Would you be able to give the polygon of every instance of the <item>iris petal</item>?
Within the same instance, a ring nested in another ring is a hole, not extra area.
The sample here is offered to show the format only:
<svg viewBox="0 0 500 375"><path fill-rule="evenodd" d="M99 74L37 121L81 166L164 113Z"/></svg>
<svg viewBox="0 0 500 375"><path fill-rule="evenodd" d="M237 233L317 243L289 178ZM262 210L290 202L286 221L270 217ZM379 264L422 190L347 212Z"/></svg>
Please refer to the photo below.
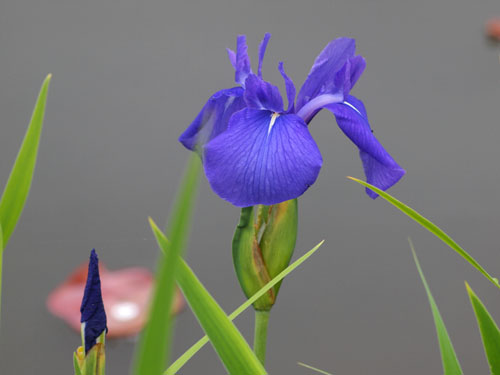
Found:
<svg viewBox="0 0 500 375"><path fill-rule="evenodd" d="M275 86L263 80L254 74L250 74L246 80L244 96L246 104L249 108L269 110L275 112L283 112L283 101L279 89Z"/></svg>
<svg viewBox="0 0 500 375"><path fill-rule="evenodd" d="M239 207L244 207L259 204L271 205L300 196L315 182L322 164L322 157L316 144L309 132L306 124L298 116L291 114L279 115L270 111L250 109L244 109L234 114L226 131L206 144L204 165L206 174L212 188L220 197Z"/></svg>
<svg viewBox="0 0 500 375"><path fill-rule="evenodd" d="M346 102L328 105L324 107L329 109L335 116L339 126L346 136L359 148L364 170L367 178L367 182L385 191L401 179L405 172L394 160L375 137L372 132L366 116L366 112L361 101L353 96L349 96ZM372 198L376 198L378 195L367 188L367 194Z"/></svg>
<svg viewBox="0 0 500 375"><path fill-rule="evenodd" d="M286 74L284 69L283 62L279 62L278 68L285 82L285 86L287 95L288 103L288 107L287 112L294 112L294 104L296 92L295 86L292 80Z"/></svg>
<svg viewBox="0 0 500 375"><path fill-rule="evenodd" d="M350 87L349 91L354 86L364 71L366 66L366 60L361 56L355 56L349 60L350 66Z"/></svg>
<svg viewBox="0 0 500 375"><path fill-rule="evenodd" d="M188 128L184 131L178 140L188 149L194 151L199 150L198 146L202 146L207 142L218 135L226 129L231 115L245 106L243 98L243 90L240 86L235 88L227 89L219 91L211 97Z"/></svg>
<svg viewBox="0 0 500 375"><path fill-rule="evenodd" d="M319 95L324 94L335 94L337 90L336 81L335 83L336 74L342 68L349 58L354 57L355 47L355 43L354 39L346 38L339 38L330 42L317 57L312 67L306 80L300 90L297 99L297 112L309 101Z"/></svg>
<svg viewBox="0 0 500 375"><path fill-rule="evenodd" d="M240 35L237 39L236 60L235 77L235 81L241 85L244 86L246 78L251 72L251 66L250 59L247 52L246 36Z"/></svg>
<svg viewBox="0 0 500 375"><path fill-rule="evenodd" d="M258 76L262 78L262 65L267 45L271 36L271 34L270 33L266 33L262 41L261 42L259 49L259 53L258 70Z"/></svg>
<svg viewBox="0 0 500 375"><path fill-rule="evenodd" d="M366 64L365 59L361 56L356 56L347 60L347 61L341 69L336 75L335 80L335 85L339 91L343 93L344 97L348 96L350 91L362 74L365 68Z"/></svg>
<svg viewBox="0 0 500 375"><path fill-rule="evenodd" d="M236 63L236 53L232 50L228 48L226 48L227 54L231 64L236 71L237 66Z"/></svg>

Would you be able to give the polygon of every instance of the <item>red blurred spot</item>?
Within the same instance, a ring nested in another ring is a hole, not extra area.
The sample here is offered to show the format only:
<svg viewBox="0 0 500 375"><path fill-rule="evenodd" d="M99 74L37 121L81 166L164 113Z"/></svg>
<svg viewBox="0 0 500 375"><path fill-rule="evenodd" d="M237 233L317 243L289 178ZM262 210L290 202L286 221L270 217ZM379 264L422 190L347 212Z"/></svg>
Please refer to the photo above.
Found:
<svg viewBox="0 0 500 375"><path fill-rule="evenodd" d="M153 276L149 270L142 268L129 268L113 271L108 270L100 264L100 272L102 295L107 316L108 338L133 335L139 332L147 319L149 300L153 286ZM88 263L80 266L60 285L50 293L47 299L47 307L51 313L67 322L74 329L80 333L80 306L86 281ZM178 313L185 304L182 296L178 290L174 299L173 314Z"/></svg>
<svg viewBox="0 0 500 375"><path fill-rule="evenodd" d="M496 41L500 41L500 18L493 18L489 20L488 20L485 27L486 31L486 35L490 38Z"/></svg>

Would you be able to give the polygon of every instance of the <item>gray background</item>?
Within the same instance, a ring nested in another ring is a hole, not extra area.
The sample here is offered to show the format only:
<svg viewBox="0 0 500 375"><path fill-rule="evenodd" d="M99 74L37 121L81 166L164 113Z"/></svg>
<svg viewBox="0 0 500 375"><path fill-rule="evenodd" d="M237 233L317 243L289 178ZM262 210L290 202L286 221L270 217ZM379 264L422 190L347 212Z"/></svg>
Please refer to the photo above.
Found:
<svg viewBox="0 0 500 375"><path fill-rule="evenodd" d="M390 192L438 223L495 275L500 275L499 215L500 151L500 67L497 48L486 42L482 33L485 19L500 14L499 0L466 1L448 0L251 1L217 0L201 1L3 0L0 4L0 181L5 182L28 122L42 78L51 71L54 75L49 95L45 126L31 195L19 225L5 253L2 326L0 337L0 374L72 374L72 354L80 338L45 309L45 296L96 248L110 269L139 264L152 268L159 252L147 225L147 215L164 224L188 154L176 140L214 90L233 86L233 72L223 48L234 46L237 33L247 33L254 64L260 39L266 31L273 34L264 66L265 77L283 87L276 64L283 59L288 73L300 87L315 57L329 40L343 35L357 38L358 52L367 58L367 69L353 92L366 103L372 126L385 147L409 173ZM300 229L296 257L324 238L326 243L317 254L286 280L271 318L267 369L273 374L311 374L295 364L302 361L337 374L437 374L442 372L431 314L408 247L407 236L412 237L466 374L489 373L463 283L467 279L500 322L499 292L442 243L382 200L371 201L360 187L344 178L348 175L364 177L356 151L328 113L320 113L311 125L325 161L318 181L300 200ZM240 211L215 196L203 178L187 260L227 312L244 301L231 267L230 240ZM126 374L133 351L134 340L119 340L108 344L108 374ZM180 354L203 333L188 309L177 320L174 354ZM216 374L224 371L212 349L206 347L183 369L182 374ZM236 322L250 340L252 331L252 315L249 311Z"/></svg>

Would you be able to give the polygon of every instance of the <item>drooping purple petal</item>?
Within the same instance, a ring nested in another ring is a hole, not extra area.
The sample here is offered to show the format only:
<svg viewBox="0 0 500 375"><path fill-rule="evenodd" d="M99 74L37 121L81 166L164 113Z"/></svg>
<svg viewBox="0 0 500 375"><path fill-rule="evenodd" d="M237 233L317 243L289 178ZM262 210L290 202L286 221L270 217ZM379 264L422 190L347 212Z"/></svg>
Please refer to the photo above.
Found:
<svg viewBox="0 0 500 375"><path fill-rule="evenodd" d="M405 172L401 167L390 167L380 162L367 153L360 150L360 157L362 161L363 167L367 180L367 182L385 191L398 182L403 176ZM378 194L367 188L366 189L367 195L374 199L378 197Z"/></svg>
<svg viewBox="0 0 500 375"><path fill-rule="evenodd" d="M259 204L271 205L300 196L315 182L322 164L322 157L316 144L309 132L306 124L298 116L291 114L279 115L270 111L250 109L244 109L233 115L226 131L206 144L204 165L207 178L212 188L219 196L237 206L244 207Z"/></svg>
<svg viewBox="0 0 500 375"><path fill-rule="evenodd" d="M95 345L98 337L105 331L107 331L106 320L106 315L102 298L98 264L98 258L95 250L92 250L89 263L87 280L80 310L81 314L81 321L84 325L84 340L86 353Z"/></svg>
<svg viewBox="0 0 500 375"><path fill-rule="evenodd" d="M286 74L284 69L283 62L279 62L278 68L285 82L286 94L287 92L288 106L287 113L294 112L294 104L296 92L295 86L292 80Z"/></svg>
<svg viewBox="0 0 500 375"><path fill-rule="evenodd" d="M275 112L283 112L283 101L279 89L275 86L265 81L254 74L250 74L246 80L245 85L244 99L249 108L269 110Z"/></svg>
<svg viewBox="0 0 500 375"><path fill-rule="evenodd" d="M251 66L250 59L247 52L246 35L240 35L237 39L236 59L235 76L235 81L244 87L246 78L251 72Z"/></svg>
<svg viewBox="0 0 500 375"><path fill-rule="evenodd" d="M312 67L306 80L302 86L298 94L296 107L298 111L307 103L319 95L324 94L336 94L337 88L335 82L336 73L342 68L348 59L354 56L355 48L355 43L354 39L346 38L339 38L330 42L317 57Z"/></svg>
<svg viewBox="0 0 500 375"><path fill-rule="evenodd" d="M243 88L239 87L221 90L214 94L207 102L198 115L188 128L180 136L179 141L188 149L194 151L200 151L202 146L210 140L226 130L231 115L245 106L243 98Z"/></svg>
<svg viewBox="0 0 500 375"><path fill-rule="evenodd" d="M237 66L236 61L236 53L232 50L228 48L226 48L227 54L231 64L236 71Z"/></svg>
<svg viewBox="0 0 500 375"><path fill-rule="evenodd" d="M328 109L335 115L338 125L347 137L359 148L364 170L367 178L367 182L383 190L386 190L399 181L405 172L394 160L375 137L371 129L366 116L366 112L361 101L353 96L349 96L345 102L324 106ZM375 198L379 195L368 189L366 191L371 198Z"/></svg>
<svg viewBox="0 0 500 375"><path fill-rule="evenodd" d="M270 33L266 33L262 41L261 42L259 49L259 53L258 72L258 76L262 78L262 66L265 53L271 34Z"/></svg>

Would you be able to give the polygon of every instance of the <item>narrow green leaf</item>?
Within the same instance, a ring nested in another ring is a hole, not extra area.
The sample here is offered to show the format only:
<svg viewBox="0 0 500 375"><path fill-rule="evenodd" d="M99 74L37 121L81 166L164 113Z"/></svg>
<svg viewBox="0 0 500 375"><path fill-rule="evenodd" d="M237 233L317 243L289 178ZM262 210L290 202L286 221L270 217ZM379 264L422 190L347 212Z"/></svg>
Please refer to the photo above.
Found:
<svg viewBox="0 0 500 375"><path fill-rule="evenodd" d="M476 316L482 339L487 359L489 363L491 375L500 375L500 332L498 327L484 305L467 283L466 286L469 297Z"/></svg>
<svg viewBox="0 0 500 375"><path fill-rule="evenodd" d="M1 316L1 310L2 292L2 281L3 253L3 233L1 223L0 226L0 318Z"/></svg>
<svg viewBox="0 0 500 375"><path fill-rule="evenodd" d="M74 352L73 355L73 363L75 374L76 375L83 375L81 370L78 358L76 352Z"/></svg>
<svg viewBox="0 0 500 375"><path fill-rule="evenodd" d="M90 350L85 356L85 358L82 371L83 375L96 375L97 373L98 354L97 347L95 346L90 349Z"/></svg>
<svg viewBox="0 0 500 375"><path fill-rule="evenodd" d="M197 319L211 341L214 348L230 375L231 374L256 374L254 375L266 374L265 370L241 334L215 300L205 288L185 262L181 260L176 276L177 281L185 297ZM156 225L152 219L150 219L150 224L154 234L160 247L167 257L172 250L173 246L173 242L169 244L165 236Z"/></svg>
<svg viewBox="0 0 500 375"><path fill-rule="evenodd" d="M0 203L0 223L3 229L3 244L5 248L14 230L22 211L29 192L32 179L36 163L38 147L43 124L46 101L49 84L51 79L50 73L43 82L31 119L30 123L15 162L9 178L4 190Z"/></svg>
<svg viewBox="0 0 500 375"><path fill-rule="evenodd" d="M306 260L317 251L324 242L323 240L310 250L286 268L250 298L229 315L229 319L233 320L249 307L270 289L277 284L298 267ZM199 340L182 355L165 371L164 375L172 375L177 373L188 361L192 357L210 340L205 336Z"/></svg>
<svg viewBox="0 0 500 375"><path fill-rule="evenodd" d="M317 368L311 366L301 362L297 362L297 364L301 366L314 371L321 374L326 375L333 375L323 370L321 370Z"/></svg>
<svg viewBox="0 0 500 375"><path fill-rule="evenodd" d="M412 243L409 238L409 242L415 263L426 292L432 312L437 333L441 355L444 375L461 375L463 374L453 346L438 308L432 295L429 287L422 270Z"/></svg>
<svg viewBox="0 0 500 375"><path fill-rule="evenodd" d="M171 313L175 287L175 275L179 266L182 254L187 242L192 212L194 207L200 173L200 162L197 155L193 154L189 162L172 211L170 227L171 242L168 251L160 256L155 281L155 290L153 294L148 321L144 330L137 348L134 369L136 375L160 375L169 359L172 334L173 318Z"/></svg>
<svg viewBox="0 0 500 375"><path fill-rule="evenodd" d="M480 264L461 247L446 233L436 225L408 206L393 197L387 193L368 183L352 177L347 177L350 179L372 190L412 219L425 228L440 239L452 249L460 255L496 286L500 288L500 285L497 279L492 277Z"/></svg>

